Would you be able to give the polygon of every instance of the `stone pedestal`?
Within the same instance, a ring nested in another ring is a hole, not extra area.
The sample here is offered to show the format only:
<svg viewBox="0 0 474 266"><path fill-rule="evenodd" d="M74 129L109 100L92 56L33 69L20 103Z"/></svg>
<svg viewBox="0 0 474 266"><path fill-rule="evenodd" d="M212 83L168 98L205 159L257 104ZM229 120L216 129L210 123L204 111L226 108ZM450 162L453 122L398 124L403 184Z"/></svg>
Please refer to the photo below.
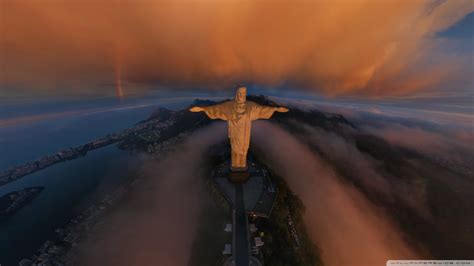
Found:
<svg viewBox="0 0 474 266"><path fill-rule="evenodd" d="M247 167L243 168L236 168L230 167L229 176L229 181L233 183L243 183L247 181L250 175Z"/></svg>

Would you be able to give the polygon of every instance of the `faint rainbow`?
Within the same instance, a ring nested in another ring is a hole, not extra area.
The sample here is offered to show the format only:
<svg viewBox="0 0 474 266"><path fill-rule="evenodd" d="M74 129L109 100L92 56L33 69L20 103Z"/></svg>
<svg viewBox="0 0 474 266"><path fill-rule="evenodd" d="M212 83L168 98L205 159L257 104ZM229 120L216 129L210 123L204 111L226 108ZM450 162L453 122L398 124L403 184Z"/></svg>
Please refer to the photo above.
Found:
<svg viewBox="0 0 474 266"><path fill-rule="evenodd" d="M120 51L119 50L116 54L115 67L115 78L116 96L121 100L122 100L124 96L123 92L122 83L122 56Z"/></svg>

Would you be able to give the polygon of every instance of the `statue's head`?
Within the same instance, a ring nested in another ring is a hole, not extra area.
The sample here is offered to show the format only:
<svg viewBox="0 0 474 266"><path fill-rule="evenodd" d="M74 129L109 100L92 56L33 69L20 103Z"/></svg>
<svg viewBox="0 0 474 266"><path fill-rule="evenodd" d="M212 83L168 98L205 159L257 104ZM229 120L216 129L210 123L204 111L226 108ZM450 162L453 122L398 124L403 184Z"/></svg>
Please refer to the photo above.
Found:
<svg viewBox="0 0 474 266"><path fill-rule="evenodd" d="M236 91L235 101L238 103L245 103L246 101L246 97L247 91L246 87L242 86L239 86Z"/></svg>

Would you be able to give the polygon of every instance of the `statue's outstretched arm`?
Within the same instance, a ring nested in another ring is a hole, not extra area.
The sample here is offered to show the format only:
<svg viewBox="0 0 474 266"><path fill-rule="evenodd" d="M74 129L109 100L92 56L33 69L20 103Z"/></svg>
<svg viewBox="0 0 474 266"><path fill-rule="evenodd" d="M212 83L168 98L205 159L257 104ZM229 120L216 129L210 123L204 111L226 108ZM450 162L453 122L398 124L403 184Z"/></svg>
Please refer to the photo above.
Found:
<svg viewBox="0 0 474 266"><path fill-rule="evenodd" d="M195 106L189 109L189 111L194 112L205 112L208 117L212 119L215 119L228 120L228 115L227 115L229 112L231 107L229 106L228 102L224 102L224 103L217 104L203 107Z"/></svg>
<svg viewBox="0 0 474 266"><path fill-rule="evenodd" d="M253 108L252 115L252 120L261 119L268 119L272 116L274 112L288 112L289 110L288 108L284 107L277 107L255 104L255 107Z"/></svg>

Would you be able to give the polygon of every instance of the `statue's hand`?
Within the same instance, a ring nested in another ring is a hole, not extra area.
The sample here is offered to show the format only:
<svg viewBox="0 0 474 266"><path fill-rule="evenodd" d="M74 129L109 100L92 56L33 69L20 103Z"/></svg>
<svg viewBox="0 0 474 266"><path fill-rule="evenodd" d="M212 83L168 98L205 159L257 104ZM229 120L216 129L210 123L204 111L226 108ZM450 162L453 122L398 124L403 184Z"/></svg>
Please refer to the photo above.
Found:
<svg viewBox="0 0 474 266"><path fill-rule="evenodd" d="M189 111L194 112L201 112L205 110L203 108L198 106L195 106L191 108L190 107Z"/></svg>
<svg viewBox="0 0 474 266"><path fill-rule="evenodd" d="M281 112L284 113L289 111L289 109L285 107L277 107L276 110L277 112Z"/></svg>

